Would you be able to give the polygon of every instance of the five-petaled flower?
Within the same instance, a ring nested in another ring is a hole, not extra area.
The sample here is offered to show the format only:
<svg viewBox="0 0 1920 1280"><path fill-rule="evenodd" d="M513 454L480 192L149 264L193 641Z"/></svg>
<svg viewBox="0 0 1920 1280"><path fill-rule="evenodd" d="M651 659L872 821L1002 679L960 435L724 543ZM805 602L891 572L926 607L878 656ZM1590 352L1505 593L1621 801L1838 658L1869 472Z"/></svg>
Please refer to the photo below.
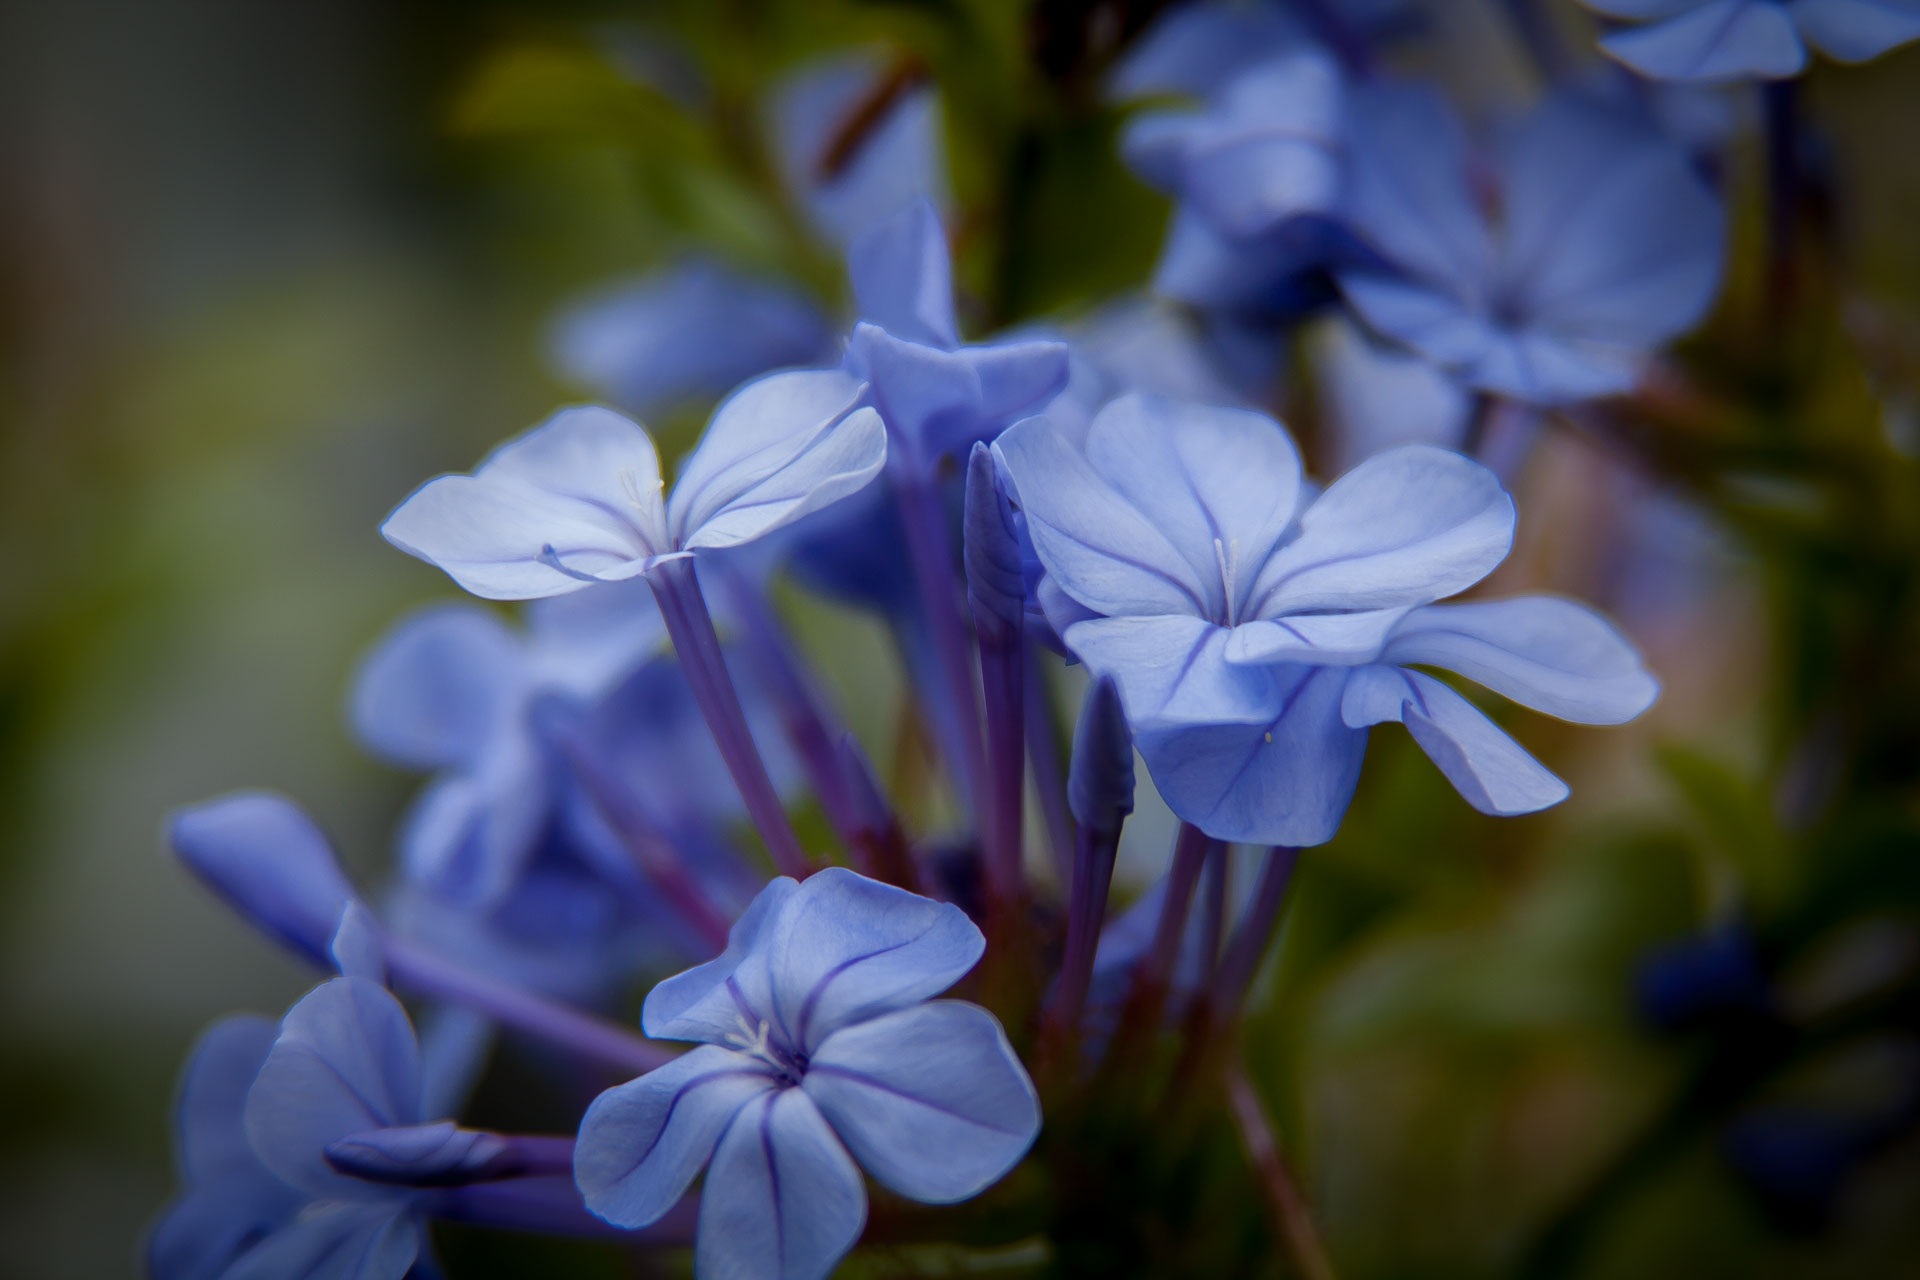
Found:
<svg viewBox="0 0 1920 1280"><path fill-rule="evenodd" d="M1135 394L1116 400L1096 417L1081 442L1041 417L1016 426L997 443L1048 581L1041 595L1070 649L1096 673L1113 676L1149 770L1175 813L1215 838L1296 846L1322 843L1334 835L1356 786L1369 725L1400 720L1470 804L1496 815L1535 811L1563 799L1567 788L1453 689L1412 666L1448 668L1528 706L1580 723L1622 723L1650 705L1658 687L1614 628L1582 606L1546 595L1455 605L1433 604L1480 581L1508 554L1514 525L1514 505L1490 470L1462 456L1426 445L1377 454L1315 497L1303 482L1295 446L1279 423L1251 411L1175 404Z"/></svg>
<svg viewBox="0 0 1920 1280"><path fill-rule="evenodd" d="M600 1095L583 1119L575 1155L575 1177L590 1209L619 1226L644 1227L669 1211L706 1165L695 1251L701 1277L822 1278L856 1241L865 1222L866 1196L855 1161L902 1196L930 1203L952 1203L976 1195L1018 1163L1037 1134L1039 1115L1034 1090L993 1015L969 1003L930 999L963 977L983 953L983 936L959 909L832 867L800 882L773 880L736 924L726 950L714 960L660 984L646 999L642 1025L651 1036L704 1043L673 1063Z"/></svg>
<svg viewBox="0 0 1920 1280"><path fill-rule="evenodd" d="M387 519L382 532L395 546L437 565L473 594L494 599L538 599L645 574L660 564L751 542L863 488L885 465L886 437L877 414L863 406L864 386L840 370L778 372L747 383L718 407L699 446L683 463L670 496L665 493L654 443L641 426L602 406L568 409L495 451L472 475L440 476L414 493Z"/></svg>

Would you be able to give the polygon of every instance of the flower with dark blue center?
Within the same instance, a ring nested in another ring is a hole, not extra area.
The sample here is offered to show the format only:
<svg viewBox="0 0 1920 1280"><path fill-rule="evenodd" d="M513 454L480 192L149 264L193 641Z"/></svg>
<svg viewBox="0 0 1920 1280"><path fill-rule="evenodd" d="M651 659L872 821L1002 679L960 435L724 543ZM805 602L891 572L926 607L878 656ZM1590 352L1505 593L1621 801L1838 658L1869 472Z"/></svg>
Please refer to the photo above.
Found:
<svg viewBox="0 0 1920 1280"><path fill-rule="evenodd" d="M1358 102L1354 123L1349 223L1392 268L1348 267L1337 274L1351 307L1369 327L1441 366L1468 387L1543 406L1618 393L1633 387L1646 356L1697 324L1717 295L1725 246L1724 209L1678 146L1653 131L1643 118L1570 95L1548 100L1508 135L1489 174L1496 188L1490 202L1477 187L1467 139L1444 101L1424 89L1377 89Z"/></svg>
<svg viewBox="0 0 1920 1280"><path fill-rule="evenodd" d="M589 1208L617 1226L639 1227L656 1221L677 1203L705 1167L695 1260L699 1276L818 1280L856 1243L865 1220L866 1198L859 1167L902 1196L935 1204L970 1199L1005 1174L1025 1153L1039 1130L1034 1088L991 1013L964 1002L931 999L972 969L985 947L980 932L959 909L833 867L801 883L774 880L741 918L720 957L656 986L644 1005L643 1026L651 1037L702 1042L681 1059L599 1096L581 1122L574 1171Z"/></svg>
<svg viewBox="0 0 1920 1280"><path fill-rule="evenodd" d="M1515 521L1512 502L1490 470L1458 454L1413 445L1378 454L1311 498L1292 441L1277 422L1251 411L1177 404L1132 394L1102 409L1080 443L1042 417L1015 426L996 445L1051 588L1042 594L1068 647L1096 673L1114 678L1141 752L1172 811L1216 839L1294 846L1319 844L1333 837L1356 786L1369 725L1400 721L1470 804L1494 815L1530 812L1564 799L1566 787L1452 688L1414 667L1435 666L1463 675L1528 706L1580 723L1622 723L1646 708L1658 689L1627 642L1597 614L1547 595L1449 606L1433 603L1475 584L1506 557Z"/></svg>
<svg viewBox="0 0 1920 1280"><path fill-rule="evenodd" d="M495 599L531 599L573 592L594 583L637 578L666 563L751 542L863 488L885 464L886 437L877 414L864 406L865 387L844 372L823 370L775 373L746 384L718 407L698 448L683 462L671 495L666 495L654 444L644 428L606 407L564 409L541 426L495 450L472 475L441 476L416 491L386 521L381 532L396 546L442 568L472 594Z"/></svg>
<svg viewBox="0 0 1920 1280"><path fill-rule="evenodd" d="M1805 70L1809 44L1841 62L1861 63L1920 37L1920 0L1581 0L1587 7L1604 16L1630 20L1640 24L1607 34L1600 41L1601 49L1638 73L1660 81L1717 82L1792 77Z"/></svg>

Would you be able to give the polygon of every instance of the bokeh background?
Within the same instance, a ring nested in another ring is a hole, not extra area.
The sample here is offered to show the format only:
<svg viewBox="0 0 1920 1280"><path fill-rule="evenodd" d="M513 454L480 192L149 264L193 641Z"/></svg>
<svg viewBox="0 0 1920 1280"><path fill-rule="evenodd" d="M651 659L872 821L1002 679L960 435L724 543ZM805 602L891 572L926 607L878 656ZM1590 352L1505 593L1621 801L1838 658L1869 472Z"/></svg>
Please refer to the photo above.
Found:
<svg viewBox="0 0 1920 1280"><path fill-rule="evenodd" d="M394 617L451 586L379 540L378 522L409 489L580 396L547 361L552 317L571 298L697 247L843 299L833 258L795 233L764 168L769 87L814 57L853 48L939 87L969 331L1077 314L1149 280L1167 209L1114 155L1121 113L1096 91L1102 70L1155 5L1013 0L567 3L400 0L8 0L0 32L0 1274L75 1278L132 1274L139 1233L170 1190L166 1113L177 1066L198 1027L227 1010L281 1011L311 980L200 892L160 849L168 809L241 785L286 789L318 813L356 869L375 876L413 783L355 749L341 707L355 660ZM1473 815L1407 745L1381 735L1347 830L1312 857L1250 1047L1347 1277L1616 1276L1881 1277L1920 1274L1920 182L1920 49L1853 70L1821 65L1804 84L1817 194L1803 235L1823 246L1784 348L1753 337L1762 297L1757 158L1737 148L1724 179L1735 217L1735 260L1720 312L1681 353L1694 394L1631 403L1615 436L1553 430L1520 479L1521 547L1500 586L1544 586L1603 602L1645 648L1667 696L1635 727L1601 732L1515 719L1522 737L1575 787L1561 810L1497 823ZM1395 58L1488 111L1538 88L1496 2L1445 0ZM866 731L886 722L861 680L876 652L858 623L791 601ZM1325 400L1304 377L1275 398L1324 474L1342 450ZM532 1261L454 1256L456 1274L527 1274ZM1579 49L1592 30L1570 4L1547 3Z"/></svg>

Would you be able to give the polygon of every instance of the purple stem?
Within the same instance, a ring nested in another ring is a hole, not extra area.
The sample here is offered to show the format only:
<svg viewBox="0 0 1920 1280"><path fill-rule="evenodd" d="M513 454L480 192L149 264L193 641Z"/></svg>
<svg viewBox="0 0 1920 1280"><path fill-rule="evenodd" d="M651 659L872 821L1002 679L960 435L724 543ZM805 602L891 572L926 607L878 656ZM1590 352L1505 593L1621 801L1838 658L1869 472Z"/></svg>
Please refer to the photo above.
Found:
<svg viewBox="0 0 1920 1280"><path fill-rule="evenodd" d="M1126 1065L1159 1024L1178 957L1197 884L1211 840L1194 825L1183 822L1177 835L1158 920L1147 953L1136 963L1118 1028L1109 1051L1109 1061Z"/></svg>
<svg viewBox="0 0 1920 1280"><path fill-rule="evenodd" d="M1254 976L1276 930L1286 902L1300 854L1297 848L1276 846L1269 851L1253 901L1249 904L1216 970L1208 998L1215 1026L1225 1026L1237 1017Z"/></svg>
<svg viewBox="0 0 1920 1280"><path fill-rule="evenodd" d="M1023 854L1022 841L1025 764L1025 706L1023 658L1017 633L1009 643L983 642L979 652L986 716L988 782L990 787L989 822L985 843L987 876L990 891L1001 903L1016 900L1021 890Z"/></svg>
<svg viewBox="0 0 1920 1280"><path fill-rule="evenodd" d="M973 639L960 610L953 552L945 508L937 481L905 465L889 468L898 499L908 554L958 737L947 749L961 759L948 761L962 787L962 804L978 814L985 810L984 744L970 650Z"/></svg>
<svg viewBox="0 0 1920 1280"><path fill-rule="evenodd" d="M499 1023L639 1076L659 1067L678 1056L613 1022L498 981L406 940L388 937L384 941L384 958L394 983L427 997L450 1001L487 1014Z"/></svg>
<svg viewBox="0 0 1920 1280"><path fill-rule="evenodd" d="M633 799L622 792L570 730L560 730L554 737L582 786L588 801L634 858L643 873L675 909L685 923L717 950L725 946L731 926L691 875L678 849L642 814Z"/></svg>
<svg viewBox="0 0 1920 1280"><path fill-rule="evenodd" d="M784 729L830 823L843 844L850 846L857 821L849 786L841 765L837 744L845 730L834 718L808 674L762 590L735 569L722 565L720 572L721 586L741 623L746 656L775 704Z"/></svg>
<svg viewBox="0 0 1920 1280"><path fill-rule="evenodd" d="M698 1212L698 1196L689 1196L652 1225L636 1230L621 1229L588 1212L569 1172L567 1177L531 1178L459 1188L433 1195L427 1202L429 1212L437 1218L479 1226L552 1235L617 1239L636 1244L684 1246L692 1243Z"/></svg>
<svg viewBox="0 0 1920 1280"><path fill-rule="evenodd" d="M1227 898L1228 847L1223 841L1209 841L1200 888L1201 928L1201 955L1210 974L1220 958L1222 941L1224 936Z"/></svg>
<svg viewBox="0 0 1920 1280"><path fill-rule="evenodd" d="M787 816L752 737L700 587L694 562L689 558L659 564L647 574L680 662L721 754L779 872L803 879L812 869Z"/></svg>
<svg viewBox="0 0 1920 1280"><path fill-rule="evenodd" d="M1105 917L1121 829L1117 826L1109 831L1081 827L1076 840L1068 906L1068 929L1060 975L1048 1016L1049 1025L1058 1036L1073 1036L1081 1026L1102 924Z"/></svg>
<svg viewBox="0 0 1920 1280"><path fill-rule="evenodd" d="M1078 842L1067 794L1067 770L1056 734L1045 676L1039 661L1039 646L1030 640L1025 647L1026 672L1024 682L1026 744L1040 813L1060 880L1071 884Z"/></svg>
<svg viewBox="0 0 1920 1280"><path fill-rule="evenodd" d="M1306 1280L1332 1280L1336 1277L1305 1198L1284 1158L1257 1093L1242 1068L1235 1064L1225 1070L1223 1083L1239 1134L1273 1216L1275 1229L1298 1274Z"/></svg>
<svg viewBox="0 0 1920 1280"><path fill-rule="evenodd" d="M840 745L843 773L849 785L855 816L855 828L850 850L860 872L918 892L919 876L904 829L885 798L869 759L851 733L843 734Z"/></svg>

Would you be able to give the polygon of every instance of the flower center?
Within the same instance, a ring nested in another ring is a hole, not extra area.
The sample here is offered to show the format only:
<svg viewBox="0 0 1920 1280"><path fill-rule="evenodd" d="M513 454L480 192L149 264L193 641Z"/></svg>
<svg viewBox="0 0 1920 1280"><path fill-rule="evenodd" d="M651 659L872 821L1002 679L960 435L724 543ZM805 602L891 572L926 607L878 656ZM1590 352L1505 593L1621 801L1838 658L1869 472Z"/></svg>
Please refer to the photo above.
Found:
<svg viewBox="0 0 1920 1280"><path fill-rule="evenodd" d="M789 1052L772 1040L770 1024L764 1018L753 1023L744 1013L736 1012L737 1029L726 1034L725 1042L747 1056L763 1062L788 1081L797 1085L807 1066L805 1055Z"/></svg>

